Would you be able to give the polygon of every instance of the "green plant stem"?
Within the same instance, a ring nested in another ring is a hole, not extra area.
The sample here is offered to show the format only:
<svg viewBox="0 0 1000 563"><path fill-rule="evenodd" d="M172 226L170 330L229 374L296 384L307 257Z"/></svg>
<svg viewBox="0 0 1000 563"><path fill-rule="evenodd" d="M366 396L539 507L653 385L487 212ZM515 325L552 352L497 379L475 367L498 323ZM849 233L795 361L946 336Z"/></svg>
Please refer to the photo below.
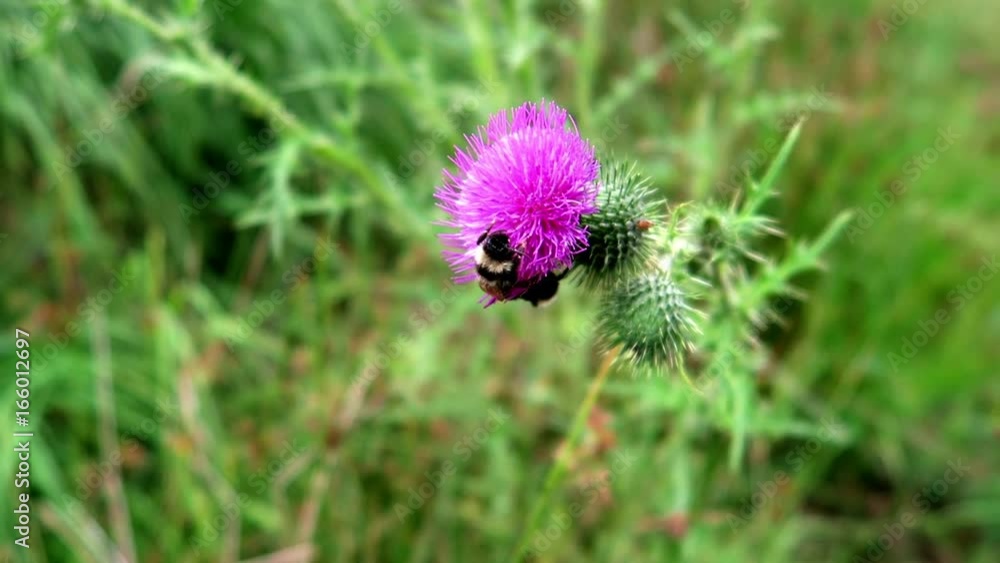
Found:
<svg viewBox="0 0 1000 563"><path fill-rule="evenodd" d="M510 560L513 563L521 561L532 534L541 520L556 489L561 483L566 474L573 450L578 442L590 413L611 371L612 365L620 352L620 347L612 350L605 357L582 402L577 409L570 431L558 449L559 455L547 474L542 492L534 504L527 523Z"/></svg>
<svg viewBox="0 0 1000 563"><path fill-rule="evenodd" d="M242 73L230 62L216 52L208 42L189 29L179 25L162 23L139 8L121 0L104 0L102 5L117 15L138 25L166 43L185 43L197 60L211 70L215 78L212 82L215 87L230 92L243 101L254 114L280 124L290 135L302 138L310 150L324 159L352 174L364 184L372 195L398 217L406 217L407 231L428 241L434 240L433 232L428 223L400 198L399 194L382 183L363 159L348 148L343 147L327 134L309 127L278 98L249 77Z"/></svg>

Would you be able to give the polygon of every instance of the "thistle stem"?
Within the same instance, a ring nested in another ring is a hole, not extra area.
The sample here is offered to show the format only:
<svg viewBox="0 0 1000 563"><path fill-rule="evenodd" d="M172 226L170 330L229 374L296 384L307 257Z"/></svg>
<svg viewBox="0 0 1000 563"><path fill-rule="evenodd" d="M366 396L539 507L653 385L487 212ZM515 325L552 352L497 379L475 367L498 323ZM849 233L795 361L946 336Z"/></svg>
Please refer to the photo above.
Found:
<svg viewBox="0 0 1000 563"><path fill-rule="evenodd" d="M621 347L616 347L605 356L595 377L592 381L582 402L576 411L569 434L564 438L558 450L557 458L547 474L541 495L535 501L526 526L510 559L511 563L517 563L521 561L528 546L532 534L538 526L548 507L549 501L567 473L569 462L591 411L611 371L611 367L619 353Z"/></svg>

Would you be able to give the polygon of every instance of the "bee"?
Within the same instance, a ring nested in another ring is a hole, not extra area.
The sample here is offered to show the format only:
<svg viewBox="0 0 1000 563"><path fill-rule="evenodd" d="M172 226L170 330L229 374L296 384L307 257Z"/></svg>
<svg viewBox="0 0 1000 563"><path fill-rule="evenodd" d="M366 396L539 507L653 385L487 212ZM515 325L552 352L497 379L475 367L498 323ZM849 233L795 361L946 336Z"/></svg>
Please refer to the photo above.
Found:
<svg viewBox="0 0 1000 563"><path fill-rule="evenodd" d="M487 294L500 301L504 301L510 298L517 282L517 272L521 258L521 253L511 247L508 235L502 232L493 232L487 231L478 238L474 256L480 288Z"/></svg>
<svg viewBox="0 0 1000 563"><path fill-rule="evenodd" d="M517 274L521 259L523 249L511 248L509 235L502 232L490 232L489 230L478 237L474 257L480 288L487 294L500 301L515 299L521 299L531 302L533 306L544 306L554 300L560 281L569 270L565 267L549 273L536 282L527 285L519 282Z"/></svg>

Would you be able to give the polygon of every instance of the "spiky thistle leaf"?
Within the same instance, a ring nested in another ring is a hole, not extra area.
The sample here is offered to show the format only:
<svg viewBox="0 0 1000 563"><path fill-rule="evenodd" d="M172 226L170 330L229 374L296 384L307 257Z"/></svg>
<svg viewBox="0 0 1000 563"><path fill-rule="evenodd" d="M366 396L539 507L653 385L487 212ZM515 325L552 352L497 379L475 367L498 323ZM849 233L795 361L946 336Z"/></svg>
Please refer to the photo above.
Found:
<svg viewBox="0 0 1000 563"><path fill-rule="evenodd" d="M753 245L764 235L780 236L781 232L777 228L774 221L764 215L747 215L733 212L733 210L706 206L699 209L689 219L690 239L696 246L698 250L695 257L697 271L713 263L727 263L731 265L738 265L748 258L757 262L763 262L764 258L755 252Z"/></svg>

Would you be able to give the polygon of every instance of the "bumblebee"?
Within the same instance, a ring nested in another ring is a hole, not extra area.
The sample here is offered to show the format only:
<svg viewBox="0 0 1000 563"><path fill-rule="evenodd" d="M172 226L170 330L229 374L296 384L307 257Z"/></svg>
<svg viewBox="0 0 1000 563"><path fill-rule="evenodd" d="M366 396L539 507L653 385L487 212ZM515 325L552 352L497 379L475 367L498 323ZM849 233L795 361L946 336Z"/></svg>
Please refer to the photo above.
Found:
<svg viewBox="0 0 1000 563"><path fill-rule="evenodd" d="M510 298L517 282L517 271L521 258L520 253L511 247L508 235L501 232L492 232L487 231L478 238L474 256L480 288L487 294L502 302Z"/></svg>
<svg viewBox="0 0 1000 563"><path fill-rule="evenodd" d="M567 267L549 273L536 282L528 285L519 282L517 273L521 258L521 251L511 247L509 237L506 233L486 231L478 239L474 256L480 288L487 294L500 301L515 299L521 299L531 302L533 306L545 306L553 301L558 290L559 282L569 272Z"/></svg>

